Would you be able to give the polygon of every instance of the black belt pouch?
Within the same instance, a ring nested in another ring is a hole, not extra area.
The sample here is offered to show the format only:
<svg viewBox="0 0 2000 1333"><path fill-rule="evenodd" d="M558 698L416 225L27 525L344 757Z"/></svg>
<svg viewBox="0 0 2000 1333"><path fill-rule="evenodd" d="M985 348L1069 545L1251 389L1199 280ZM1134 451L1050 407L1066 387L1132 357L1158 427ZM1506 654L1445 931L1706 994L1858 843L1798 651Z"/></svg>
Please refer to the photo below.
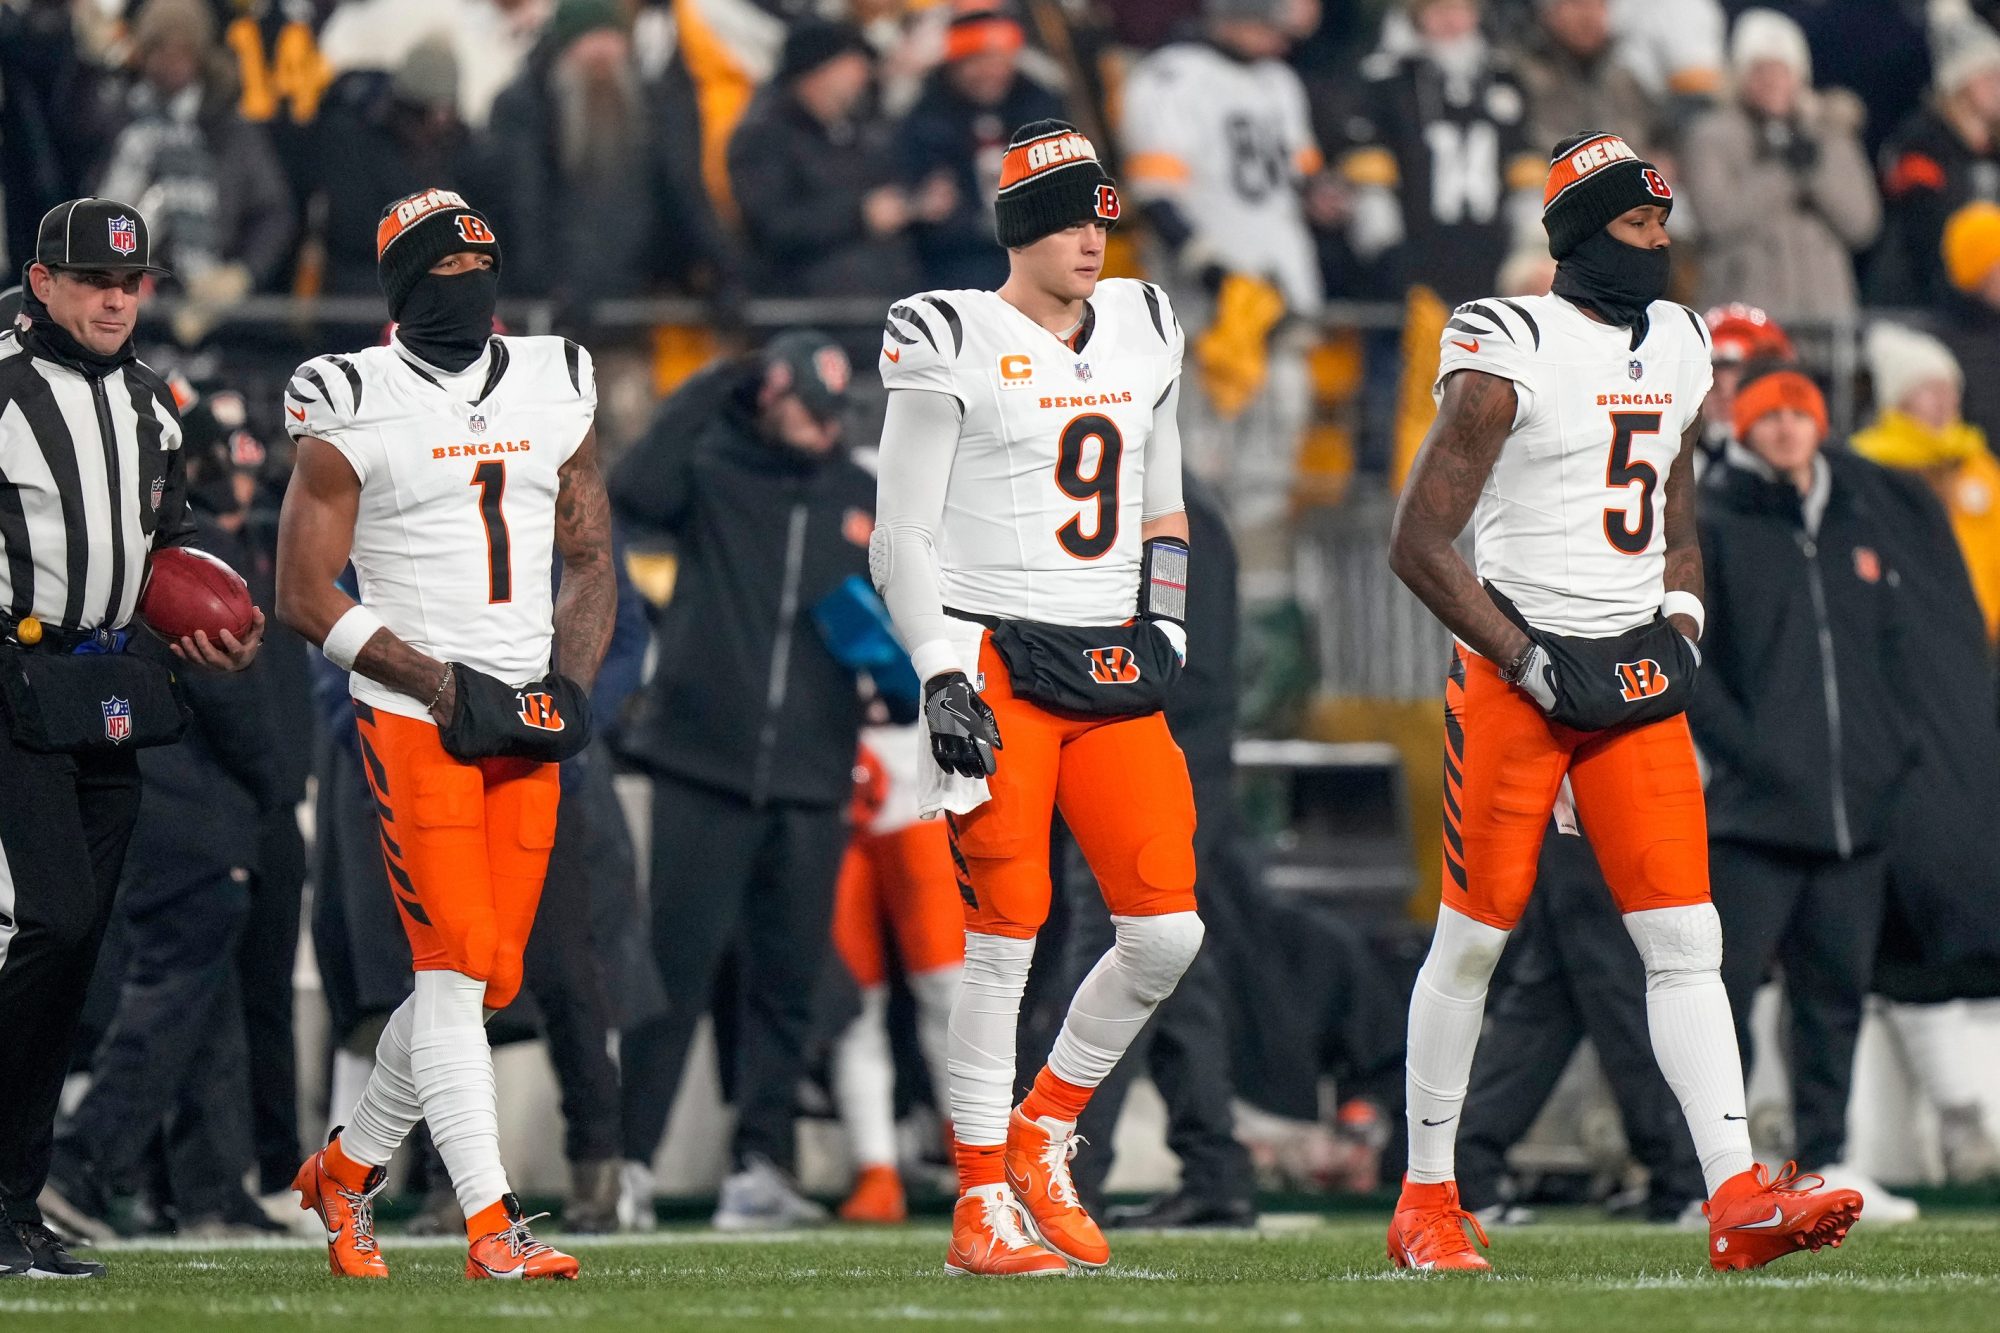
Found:
<svg viewBox="0 0 2000 1333"><path fill-rule="evenodd" d="M173 744L181 736L191 715L181 700L173 672L163 664L126 653L53 654L25 651L10 645L0 645L0 702L14 743L31 752L81 754Z"/></svg>
<svg viewBox="0 0 2000 1333"><path fill-rule="evenodd" d="M1102 627L1066 626L1019 620L990 620L993 646L1007 668L1013 692L1018 696L1067 713L1104 717L1136 717L1161 711L1182 668L1170 642L1157 628L1141 619L1128 624Z"/></svg>

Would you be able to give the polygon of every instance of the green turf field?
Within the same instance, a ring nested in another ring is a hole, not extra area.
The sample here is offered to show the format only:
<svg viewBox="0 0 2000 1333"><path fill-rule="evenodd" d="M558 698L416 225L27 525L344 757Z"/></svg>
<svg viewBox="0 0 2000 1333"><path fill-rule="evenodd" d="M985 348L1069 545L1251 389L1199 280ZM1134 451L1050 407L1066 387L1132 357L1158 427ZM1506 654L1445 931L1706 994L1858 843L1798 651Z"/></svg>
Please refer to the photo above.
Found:
<svg viewBox="0 0 2000 1333"><path fill-rule="evenodd" d="M389 1283L336 1282L319 1252L307 1249L129 1249L105 1254L113 1276L97 1282L0 1282L0 1329L215 1333L252 1329L449 1332L545 1326L586 1333L600 1329L1124 1329L1128 1328L1532 1330L1649 1333L2000 1329L2000 1218L1980 1216L1870 1232L1865 1223L1840 1251L1791 1256L1759 1274L1722 1276L1708 1272L1699 1234L1625 1225L1551 1225L1505 1231L1495 1238L1496 1278L1396 1276L1385 1264L1380 1223L1349 1220L1258 1236L1118 1238L1111 1270L1066 1278L1001 1282L943 1277L941 1228L724 1241L694 1232L576 1246L585 1276L576 1284L467 1283L456 1246L387 1241L395 1276Z"/></svg>

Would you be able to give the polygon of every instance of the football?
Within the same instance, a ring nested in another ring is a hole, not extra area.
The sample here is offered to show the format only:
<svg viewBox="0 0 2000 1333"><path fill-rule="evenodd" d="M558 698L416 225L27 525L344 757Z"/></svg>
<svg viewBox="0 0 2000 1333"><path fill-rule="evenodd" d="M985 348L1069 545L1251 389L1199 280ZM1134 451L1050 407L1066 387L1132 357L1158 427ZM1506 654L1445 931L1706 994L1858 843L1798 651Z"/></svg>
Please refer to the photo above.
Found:
<svg viewBox="0 0 2000 1333"><path fill-rule="evenodd" d="M139 616L152 631L171 642L203 630L213 643L220 643L219 632L226 629L240 639L252 629L254 607L245 581L220 558L191 548L170 547L153 551L137 607Z"/></svg>

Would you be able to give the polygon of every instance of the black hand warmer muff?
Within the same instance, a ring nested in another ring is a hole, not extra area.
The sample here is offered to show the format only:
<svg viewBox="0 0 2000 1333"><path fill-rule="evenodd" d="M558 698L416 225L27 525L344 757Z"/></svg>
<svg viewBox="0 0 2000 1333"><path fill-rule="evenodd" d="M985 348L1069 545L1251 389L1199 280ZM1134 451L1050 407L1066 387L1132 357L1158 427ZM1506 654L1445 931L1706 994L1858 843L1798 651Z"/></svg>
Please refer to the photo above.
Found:
<svg viewBox="0 0 2000 1333"><path fill-rule="evenodd" d="M1696 649L1663 615L1614 637L1592 638L1558 635L1530 626L1510 600L1489 584L1486 589L1498 608L1549 655L1557 698L1550 720L1578 731L1601 731L1658 722L1684 712L1693 696L1699 664Z"/></svg>
<svg viewBox="0 0 2000 1333"><path fill-rule="evenodd" d="M554 672L520 689L454 661L455 702L451 718L440 729L440 741L447 752L462 762L503 756L557 764L585 749L591 737L590 695L577 682Z"/></svg>
<svg viewBox="0 0 2000 1333"><path fill-rule="evenodd" d="M1172 645L1158 628L1142 618L1129 624L1104 627L1063 626L1030 621L1000 620L993 622L992 644L1007 668L1014 694L1057 710L1089 716L1141 716L1161 711L1183 667Z"/></svg>

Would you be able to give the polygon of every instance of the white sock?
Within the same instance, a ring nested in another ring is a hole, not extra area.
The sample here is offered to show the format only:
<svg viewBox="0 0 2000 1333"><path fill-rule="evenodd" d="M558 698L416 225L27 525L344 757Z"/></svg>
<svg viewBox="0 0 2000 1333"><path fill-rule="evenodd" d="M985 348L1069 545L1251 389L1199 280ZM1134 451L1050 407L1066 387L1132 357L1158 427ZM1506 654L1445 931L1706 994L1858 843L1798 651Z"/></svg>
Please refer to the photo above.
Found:
<svg viewBox="0 0 2000 1333"><path fill-rule="evenodd" d="M1488 984L1510 932L1474 920L1447 907L1440 911L1431 946L1417 979L1410 1006L1406 1061L1407 1118L1409 1139L1408 1178L1417 1183L1437 1183L1455 1179L1455 1138L1482 1023Z"/></svg>
<svg viewBox="0 0 2000 1333"><path fill-rule="evenodd" d="M895 1165L894 1110L894 1066L887 1033L888 988L878 984L861 989L861 1012L837 1040L833 1054L833 1093L839 1116L847 1134L855 1164L860 1168Z"/></svg>
<svg viewBox="0 0 2000 1333"><path fill-rule="evenodd" d="M949 1115L948 1073L951 1012L962 980L963 967L960 963L911 974L906 978L916 1002L916 1026L918 1042L931 1079L940 1114Z"/></svg>
<svg viewBox="0 0 2000 1333"><path fill-rule="evenodd" d="M375 1060L369 1056L337 1048L333 1054L329 1091L326 1137L330 1137L335 1130L351 1122L375 1067Z"/></svg>
<svg viewBox="0 0 2000 1333"><path fill-rule="evenodd" d="M1646 969L1648 1026L1657 1063L1682 1106L1711 1197L1722 1182L1748 1169L1753 1164L1742 1067L1728 995L1719 974L1723 943L1719 919L1711 903L1627 913L1622 919L1639 952Z"/></svg>
<svg viewBox="0 0 2000 1333"><path fill-rule="evenodd" d="M425 971L416 973L410 1060L415 1087L434 1143L452 1181L460 1207L468 1219L510 1191L499 1151L496 1084L484 1013L485 982L453 971Z"/></svg>
<svg viewBox="0 0 2000 1333"><path fill-rule="evenodd" d="M377 1044L371 1073L340 1135L342 1151L352 1160L371 1166L387 1164L423 1113L412 1073L411 1044L416 1006L414 996L406 998L386 1023ZM343 1052L336 1057L336 1072L342 1059L359 1064L363 1058Z"/></svg>
<svg viewBox="0 0 2000 1333"><path fill-rule="evenodd" d="M1935 1004L1889 1003L1884 1008L1918 1087L1931 1106L1944 1111L1979 1105L1981 1098L1979 1083L1973 1074L1980 1065L1975 1055L1979 1044L1971 1031L1970 1010L1962 1000Z"/></svg>
<svg viewBox="0 0 2000 1333"><path fill-rule="evenodd" d="M1015 1072L1017 1031L1021 1002L1034 951L1034 941L969 932L962 981L950 1015L947 1069L954 1135L962 1143L983 1146L1003 1145L1006 1141Z"/></svg>
<svg viewBox="0 0 2000 1333"><path fill-rule="evenodd" d="M1078 1087L1094 1088L1106 1078L1197 955L1205 931L1194 911L1142 917L1113 916L1115 942L1079 986L1051 1052L1047 1067L1059 1078Z"/></svg>

